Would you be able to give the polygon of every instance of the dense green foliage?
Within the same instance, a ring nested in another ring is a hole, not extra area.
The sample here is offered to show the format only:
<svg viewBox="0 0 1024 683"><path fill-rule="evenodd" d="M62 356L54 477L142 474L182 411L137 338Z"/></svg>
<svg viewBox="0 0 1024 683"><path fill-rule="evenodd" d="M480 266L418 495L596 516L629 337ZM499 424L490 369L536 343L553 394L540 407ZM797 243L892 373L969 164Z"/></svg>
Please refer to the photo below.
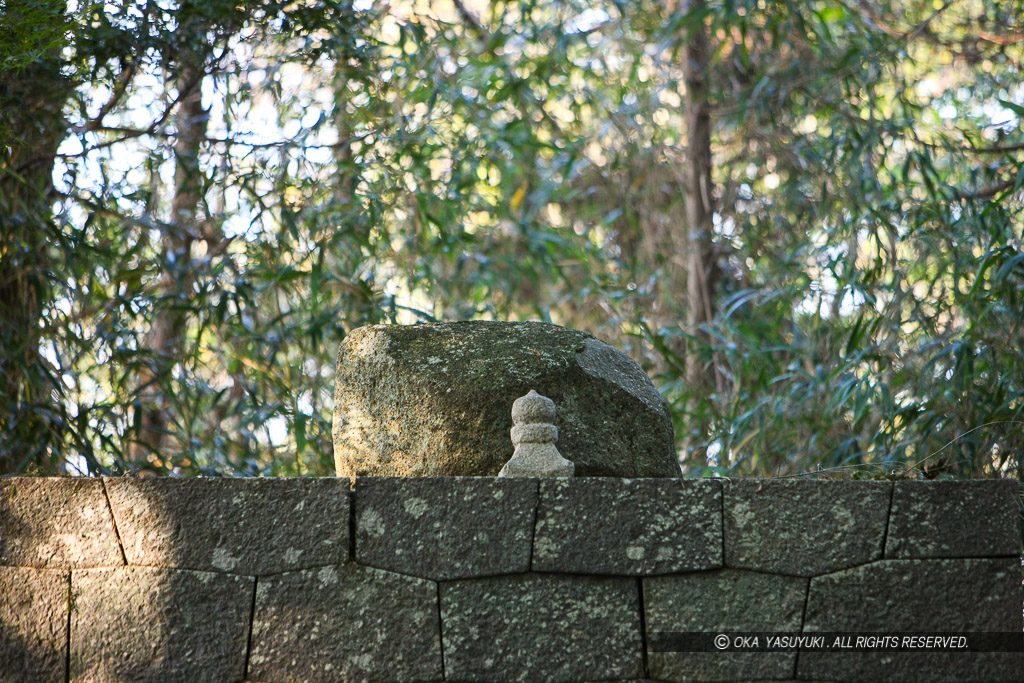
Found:
<svg viewBox="0 0 1024 683"><path fill-rule="evenodd" d="M45 1L0 3L0 187L3 196L0 291L6 393L0 416L0 471L118 472L127 467L186 474L329 474L333 355L346 332L365 323L474 318L541 319L587 330L628 351L648 369L673 408L685 471L769 475L869 465L869 474L982 476L1014 470L1024 449L1024 17L1018 0L869 0L729 0L673 6L663 2L395 2L374 8L331 2L82 3L70 9ZM686 328L685 95L682 47L701 29L710 37L709 80L715 213L712 317L700 332ZM25 174L26 149L40 146L25 130L56 130L50 189ZM63 119L26 121L28 91L63 112ZM698 356L707 381L697 388L683 380L686 354Z"/></svg>

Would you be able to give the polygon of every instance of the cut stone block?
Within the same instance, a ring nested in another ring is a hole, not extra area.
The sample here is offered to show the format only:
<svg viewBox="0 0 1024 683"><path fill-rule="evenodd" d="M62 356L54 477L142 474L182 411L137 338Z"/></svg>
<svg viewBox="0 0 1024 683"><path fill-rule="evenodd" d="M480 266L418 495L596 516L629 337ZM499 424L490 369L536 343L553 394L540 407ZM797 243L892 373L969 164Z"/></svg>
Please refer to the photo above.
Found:
<svg viewBox="0 0 1024 683"><path fill-rule="evenodd" d="M656 633L686 632L753 631L796 632L800 630L809 579L733 570L719 570L676 576L647 577L643 579L645 621L649 643ZM795 670L796 653L730 652L657 652L648 647L648 665L651 678L670 681L746 680L792 677Z"/></svg>
<svg viewBox="0 0 1024 683"><path fill-rule="evenodd" d="M534 518L537 502L537 481L528 479L465 477L437 478L369 478L357 479L355 493L355 550L357 563L420 577L441 580L521 572L529 569Z"/></svg>
<svg viewBox="0 0 1024 683"><path fill-rule="evenodd" d="M722 565L721 483L712 481L650 479L630 480L587 478L583 479L541 481L532 567L536 571L631 575L646 575L715 568Z"/></svg>
<svg viewBox="0 0 1024 683"><path fill-rule="evenodd" d="M337 476L496 476L513 453L510 437L512 403L532 389L553 400L557 407L558 451L575 465L575 476L650 477L680 477L672 421L664 400L639 365L623 353L585 333L545 323L467 322L408 325L374 325L350 332L340 347L337 368L333 435Z"/></svg>
<svg viewBox="0 0 1024 683"><path fill-rule="evenodd" d="M737 480L724 483L725 539L725 566L799 576L814 576L880 559L892 492L892 483L878 481L745 480Z"/></svg>
<svg viewBox="0 0 1024 683"><path fill-rule="evenodd" d="M4 683L50 681L66 681L67 618L69 598L68 572L42 569L0 567L0 678Z"/></svg>
<svg viewBox="0 0 1024 683"><path fill-rule="evenodd" d="M1012 556L1020 554L1020 537L1018 531L1018 481L1007 480L944 481L896 481L885 553L886 558L935 558Z"/></svg>
<svg viewBox="0 0 1024 683"><path fill-rule="evenodd" d="M259 578L258 582L249 671L250 680L287 681L387 680L404 681L443 679L437 600L437 586L433 582L349 564Z"/></svg>
<svg viewBox="0 0 1024 683"><path fill-rule="evenodd" d="M814 578L810 585L805 630L821 631L844 630L923 630L1021 631L1020 577L1020 558L997 559L884 560Z"/></svg>
<svg viewBox="0 0 1024 683"><path fill-rule="evenodd" d="M637 583L635 579L548 575L521 575L442 583L440 591L446 678L450 680L523 681L559 681L600 680L642 677L642 640Z"/></svg>
<svg viewBox="0 0 1024 683"><path fill-rule="evenodd" d="M0 478L0 565L33 567L76 568L124 566L101 480L81 478L19 478Z"/></svg>
<svg viewBox="0 0 1024 683"><path fill-rule="evenodd" d="M106 479L109 496L129 564L193 569L255 575L341 563L348 559L349 527L349 481L334 478L304 479L245 478L147 479Z"/></svg>
<svg viewBox="0 0 1024 683"><path fill-rule="evenodd" d="M804 632L889 632L896 631L953 632L1022 631L1020 557L1003 559L885 560L811 579ZM881 652L877 653L800 653L797 677L830 680L917 680L982 681L1019 680L1024 667L1024 653L905 653Z"/></svg>
<svg viewBox="0 0 1024 683"><path fill-rule="evenodd" d="M182 681L191 680L226 681L243 679L254 582L252 578L215 573L138 567L117 569L80 570L72 573L73 603L71 625L70 681Z"/></svg>

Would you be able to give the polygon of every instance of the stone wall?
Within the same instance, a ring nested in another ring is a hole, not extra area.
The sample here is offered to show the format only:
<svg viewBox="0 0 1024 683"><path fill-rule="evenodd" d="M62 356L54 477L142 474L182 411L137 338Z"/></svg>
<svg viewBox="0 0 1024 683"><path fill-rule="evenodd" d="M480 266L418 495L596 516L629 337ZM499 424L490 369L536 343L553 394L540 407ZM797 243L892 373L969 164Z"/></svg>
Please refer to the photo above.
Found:
<svg viewBox="0 0 1024 683"><path fill-rule="evenodd" d="M0 480L0 681L310 681L333 680L461 681L760 680L1019 680L1024 663L1020 654L766 653L664 652L656 641L665 632L760 631L1022 631L1018 488L1015 481L928 482L752 480L405 478L336 479L4 479Z"/></svg>

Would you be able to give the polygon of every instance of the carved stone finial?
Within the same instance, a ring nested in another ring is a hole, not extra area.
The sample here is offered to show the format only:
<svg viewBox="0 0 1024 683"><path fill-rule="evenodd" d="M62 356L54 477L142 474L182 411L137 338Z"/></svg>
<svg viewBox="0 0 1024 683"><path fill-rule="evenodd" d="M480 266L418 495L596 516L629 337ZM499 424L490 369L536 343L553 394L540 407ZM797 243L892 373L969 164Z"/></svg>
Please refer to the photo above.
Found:
<svg viewBox="0 0 1024 683"><path fill-rule="evenodd" d="M572 462L562 457L555 446L558 435L557 427L553 424L556 413L555 405L552 400L532 390L525 396L513 401L512 414L514 425L511 430L511 438L515 448L514 454L501 470L497 476L530 477L573 477L575 468Z"/></svg>

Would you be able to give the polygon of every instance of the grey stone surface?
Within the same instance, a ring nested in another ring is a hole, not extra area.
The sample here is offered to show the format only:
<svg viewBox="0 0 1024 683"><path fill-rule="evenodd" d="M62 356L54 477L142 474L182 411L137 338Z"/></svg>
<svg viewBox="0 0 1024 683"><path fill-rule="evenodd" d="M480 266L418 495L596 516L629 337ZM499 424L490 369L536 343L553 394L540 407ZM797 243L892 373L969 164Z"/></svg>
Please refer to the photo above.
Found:
<svg viewBox="0 0 1024 683"><path fill-rule="evenodd" d="M141 567L72 571L72 597L70 681L235 681L243 679L253 588L253 578L215 573Z"/></svg>
<svg viewBox="0 0 1024 683"><path fill-rule="evenodd" d="M106 480L110 500L129 564L230 572L249 575L271 573L344 562L348 556L349 514L349 481L332 478L310 479L272 479L266 478L222 479L214 478L180 479L167 478L155 479L119 478Z"/></svg>
<svg viewBox="0 0 1024 683"><path fill-rule="evenodd" d="M643 578L645 621L648 638L659 632L773 631L799 632L809 579L734 570L718 570L684 575ZM651 677L669 681L749 680L793 677L795 671L796 653L655 652L648 649L648 666Z"/></svg>
<svg viewBox="0 0 1024 683"><path fill-rule="evenodd" d="M642 678L642 646L638 588L636 579L551 575L520 575L442 583L440 591L446 679L460 681L560 681Z"/></svg>
<svg viewBox="0 0 1024 683"><path fill-rule="evenodd" d="M996 557L1019 555L1021 551L1018 529L1018 481L1009 479L1000 480L948 481L896 481L885 553L886 558Z"/></svg>
<svg viewBox="0 0 1024 683"><path fill-rule="evenodd" d="M805 632L857 631L866 632L911 631L951 632L1022 631L1020 558L997 559L884 560L811 579L805 621ZM798 677L831 680L1019 681L1024 670L1024 655L1017 653L801 653L798 665Z"/></svg>
<svg viewBox="0 0 1024 683"><path fill-rule="evenodd" d="M34 683L41 681L64 681L66 665L68 593L68 572L30 568L0 567L0 681Z"/></svg>
<svg viewBox="0 0 1024 683"><path fill-rule="evenodd" d="M625 480L598 478L582 478L569 480L541 480L532 565L533 570L605 574L645 575L715 568L722 565L721 483L713 481L654 479Z"/></svg>
<svg viewBox="0 0 1024 683"><path fill-rule="evenodd" d="M437 604L437 585L432 582L364 567L349 564L258 579L255 617L248 677L253 680L288 681L383 680L405 681L440 680L443 676Z"/></svg>
<svg viewBox="0 0 1024 683"><path fill-rule="evenodd" d="M357 560L392 572L346 564L350 494L347 480L105 480L131 563L205 567L211 572L123 566L101 481L85 479L0 479L0 563L35 566L0 566L0 680L63 681L70 651L70 680L241 680L253 598L258 595L248 679L254 681L365 679L420 680L450 680L642 680L641 603L649 636L664 631L799 631L806 598L806 631L1007 631L1021 633L1021 585L1013 482L856 482L795 482L501 478L359 478L354 495ZM666 653L647 647L650 680L762 680L798 676L803 680L1020 680L1024 654L980 653ZM969 558L879 559L890 491L894 491L887 553L974 554ZM721 511L725 509L725 561L747 561L758 570L706 569L722 561ZM258 580L224 573L263 572Z"/></svg>
<svg viewBox="0 0 1024 683"><path fill-rule="evenodd" d="M509 441L511 404L532 389L552 399L558 407L559 452L574 463L576 476L680 477L674 446L672 421L664 401L638 364L622 353L584 333L544 323L471 322L365 327L351 332L340 347L337 366L334 425L335 462L338 476L495 476L514 452Z"/></svg>
<svg viewBox="0 0 1024 683"><path fill-rule="evenodd" d="M362 564L420 577L439 580L521 572L529 568L534 518L537 501L537 481L529 479L465 477L435 478L357 478L355 492L355 560Z"/></svg>
<svg viewBox="0 0 1024 683"><path fill-rule="evenodd" d="M515 449L512 458L499 470L498 477L573 477L575 470L574 464L561 456L555 445L558 435L558 431L555 425L556 409L553 401L531 390L528 394L514 401L511 412L514 424L510 436Z"/></svg>
<svg viewBox="0 0 1024 683"><path fill-rule="evenodd" d="M0 479L0 565L63 568L79 568L123 565L112 520L101 481L95 479L14 477Z"/></svg>
<svg viewBox="0 0 1024 683"><path fill-rule="evenodd" d="M808 665L798 664L799 681L845 681L861 683L880 681L902 681L936 683L1020 683L1024 669L1024 653L918 653L897 652L893 653L801 653L800 660L808 659ZM822 672L811 679L806 672L813 670Z"/></svg>
<svg viewBox="0 0 1024 683"><path fill-rule="evenodd" d="M725 566L801 576L814 576L882 558L882 548L892 490L891 482L874 481L754 480L733 480L724 483Z"/></svg>
<svg viewBox="0 0 1024 683"><path fill-rule="evenodd" d="M1019 558L992 559L884 560L814 578L811 582L804 630L815 631L846 630L935 630L1022 631L1021 600L1021 567Z"/></svg>

